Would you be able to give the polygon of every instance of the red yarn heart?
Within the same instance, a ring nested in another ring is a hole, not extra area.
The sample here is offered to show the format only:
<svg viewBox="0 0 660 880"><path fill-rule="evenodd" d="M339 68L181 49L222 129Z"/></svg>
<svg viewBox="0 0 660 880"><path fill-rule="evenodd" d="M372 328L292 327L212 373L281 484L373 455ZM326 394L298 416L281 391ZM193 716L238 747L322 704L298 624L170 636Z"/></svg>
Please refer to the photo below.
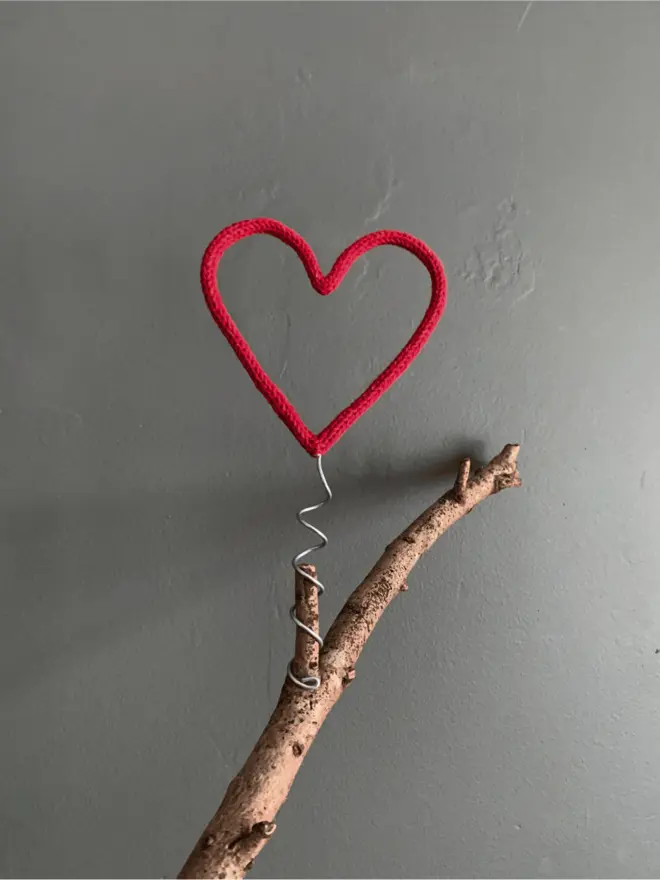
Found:
<svg viewBox="0 0 660 880"><path fill-rule="evenodd" d="M279 417L306 451L315 456L323 455L336 443L347 429L376 402L379 397L393 384L419 354L441 317L446 303L446 279L441 261L427 245L411 235L396 230L385 230L367 234L350 245L338 257L328 275L322 273L315 255L311 248L299 234L276 220L264 218L239 221L223 229L207 247L201 264L201 283L208 307L215 321L257 387ZM432 281L431 301L419 325L401 351L359 397L343 410L318 434L314 434L306 425L286 396L265 372L227 310L217 285L217 267L225 251L241 239L256 234L268 234L290 246L299 256L315 291L324 296L331 294L338 286L356 259L373 248L384 245L391 245L405 249L417 257L427 269Z"/></svg>

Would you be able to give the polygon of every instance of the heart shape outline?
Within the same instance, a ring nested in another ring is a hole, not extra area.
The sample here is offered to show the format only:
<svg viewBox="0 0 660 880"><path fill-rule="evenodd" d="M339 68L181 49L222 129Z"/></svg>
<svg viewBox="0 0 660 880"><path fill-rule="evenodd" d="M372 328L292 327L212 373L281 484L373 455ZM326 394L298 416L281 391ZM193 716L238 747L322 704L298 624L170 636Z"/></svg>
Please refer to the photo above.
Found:
<svg viewBox="0 0 660 880"><path fill-rule="evenodd" d="M234 223L226 227L215 236L206 249L202 260L200 278L206 303L213 318L257 388L302 447L312 456L323 456L357 420L368 410L403 373L420 353L439 321L446 305L446 276L440 259L425 243L411 235L397 230L383 230L370 233L354 241L337 257L328 275L323 274L312 248L296 231L276 220L268 218L254 218ZM276 238L293 249L301 260L313 289L324 297L336 290L355 261L362 255L379 246L390 245L404 249L419 259L428 271L431 279L431 299L423 317L405 346L358 397L346 407L318 434L314 434L307 426L293 405L262 367L225 306L217 281L217 270L223 254L238 241L256 234L266 234Z"/></svg>

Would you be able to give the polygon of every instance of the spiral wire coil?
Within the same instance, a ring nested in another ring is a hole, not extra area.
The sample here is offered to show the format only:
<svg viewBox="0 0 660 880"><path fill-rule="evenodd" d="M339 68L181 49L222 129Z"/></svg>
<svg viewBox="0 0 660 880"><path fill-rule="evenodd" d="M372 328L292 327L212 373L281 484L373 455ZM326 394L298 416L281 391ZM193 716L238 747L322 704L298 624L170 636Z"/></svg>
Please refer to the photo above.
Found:
<svg viewBox="0 0 660 880"><path fill-rule="evenodd" d="M325 592L325 587L320 581L302 568L301 561L310 554L327 546L328 538L321 530L304 519L304 515L320 509L332 500L332 493L324 473L322 463L322 456L316 456L318 474L326 493L325 499L316 505L303 508L297 513L298 522L303 526L314 533L320 539L320 543L314 545L298 553L292 560L292 565L295 571L303 578L316 587L319 597ZM320 684L320 677L312 675L308 675L298 678L292 670L292 660L288 666L287 675L292 682L303 689L311 691L316 690ZM316 632L299 620L296 614L296 608L295 603L290 609L290 616L295 626L311 637L322 648L324 643L322 637Z"/></svg>

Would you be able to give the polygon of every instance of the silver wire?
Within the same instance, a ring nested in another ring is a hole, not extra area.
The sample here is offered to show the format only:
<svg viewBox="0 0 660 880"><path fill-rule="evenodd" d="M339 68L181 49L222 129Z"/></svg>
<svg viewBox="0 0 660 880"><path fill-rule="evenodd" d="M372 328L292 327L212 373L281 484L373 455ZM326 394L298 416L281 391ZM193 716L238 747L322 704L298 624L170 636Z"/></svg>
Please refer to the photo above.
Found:
<svg viewBox="0 0 660 880"><path fill-rule="evenodd" d="M292 560L292 565L295 571L304 579L315 586L320 597L324 592L326 588L317 578L311 575L302 568L300 564L303 559L310 554L327 546L328 538L321 530L304 519L304 515L320 509L332 500L332 493L324 473L322 463L322 456L316 456L318 473L326 494L325 499L316 505L303 508L297 513L298 522L319 537L320 542L298 553ZM296 677L292 670L292 662L290 662L287 671L288 676L294 684L306 690L316 690L320 684L320 677L311 675L300 677ZM290 609L290 616L296 627L303 631L316 641L321 649L323 646L323 640L321 636L303 623L296 615L295 603Z"/></svg>

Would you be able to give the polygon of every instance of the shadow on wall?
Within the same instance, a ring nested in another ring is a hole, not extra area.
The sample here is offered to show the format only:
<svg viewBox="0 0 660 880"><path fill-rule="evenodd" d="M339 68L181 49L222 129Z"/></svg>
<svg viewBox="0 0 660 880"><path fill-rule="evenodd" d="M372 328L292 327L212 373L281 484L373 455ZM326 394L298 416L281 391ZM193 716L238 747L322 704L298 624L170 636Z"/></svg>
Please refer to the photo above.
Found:
<svg viewBox="0 0 660 880"><path fill-rule="evenodd" d="M0 549L6 574L4 589L6 607L24 607L22 623L4 636L13 642L12 665L0 671L0 688L11 690L42 679L60 666L83 659L101 644L120 640L157 618L174 615L178 608L212 591L244 591L251 588L244 574L252 569L255 548L245 536L259 534L259 556L281 559L284 530L296 528L294 513L318 488L306 478L292 482L286 475L269 477L267 484L254 478L247 486L232 483L184 491L141 492L115 497L57 499L24 507L0 507ZM437 498L454 478L459 459L470 454L475 466L485 460L483 446L458 438L447 443L442 457L432 456L411 466L408 459L372 456L366 469L360 464L329 475L335 495L343 501L341 507L328 508L325 520L329 530L354 529L366 516L376 517L404 494L423 492L412 513L416 515Z"/></svg>

